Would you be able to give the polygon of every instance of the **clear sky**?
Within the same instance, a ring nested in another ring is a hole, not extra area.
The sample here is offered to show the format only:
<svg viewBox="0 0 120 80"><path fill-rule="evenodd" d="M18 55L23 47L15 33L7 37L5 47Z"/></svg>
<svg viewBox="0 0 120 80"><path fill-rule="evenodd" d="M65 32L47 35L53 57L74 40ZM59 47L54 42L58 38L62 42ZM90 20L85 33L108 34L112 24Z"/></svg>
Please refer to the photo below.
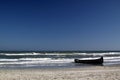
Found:
<svg viewBox="0 0 120 80"><path fill-rule="evenodd" d="M120 0L0 0L0 50L120 50Z"/></svg>

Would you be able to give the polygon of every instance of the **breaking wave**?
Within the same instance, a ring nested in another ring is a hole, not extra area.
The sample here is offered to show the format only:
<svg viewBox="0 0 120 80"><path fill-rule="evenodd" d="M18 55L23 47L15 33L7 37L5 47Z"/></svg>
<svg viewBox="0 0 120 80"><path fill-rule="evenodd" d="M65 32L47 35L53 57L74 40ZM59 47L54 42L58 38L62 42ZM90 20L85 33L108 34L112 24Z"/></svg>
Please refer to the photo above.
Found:
<svg viewBox="0 0 120 80"><path fill-rule="evenodd" d="M81 59L87 59L100 58L98 57L103 56L104 58L104 64L102 65L113 65L120 64L120 52L116 52L102 53L38 53L33 52L29 53L0 53L0 67L27 67L34 66L34 67L36 66L41 67L41 66L43 67L48 66L46 67L53 66L61 66L59 67L64 66L71 66L75 67L77 65L74 63L74 59L76 58ZM80 64L81 67L84 64Z"/></svg>

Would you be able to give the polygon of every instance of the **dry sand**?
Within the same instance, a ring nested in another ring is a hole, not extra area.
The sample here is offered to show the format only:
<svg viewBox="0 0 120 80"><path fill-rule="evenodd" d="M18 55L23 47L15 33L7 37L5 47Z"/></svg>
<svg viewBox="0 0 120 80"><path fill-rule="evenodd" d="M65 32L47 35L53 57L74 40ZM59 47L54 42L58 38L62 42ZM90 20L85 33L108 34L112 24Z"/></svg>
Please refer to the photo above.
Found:
<svg viewBox="0 0 120 80"><path fill-rule="evenodd" d="M103 67L97 66L96 67L84 68L72 68L56 69L10 69L12 70L8 69L1 69L0 72L0 80L120 80L120 67L116 66L118 67L107 67L101 66Z"/></svg>

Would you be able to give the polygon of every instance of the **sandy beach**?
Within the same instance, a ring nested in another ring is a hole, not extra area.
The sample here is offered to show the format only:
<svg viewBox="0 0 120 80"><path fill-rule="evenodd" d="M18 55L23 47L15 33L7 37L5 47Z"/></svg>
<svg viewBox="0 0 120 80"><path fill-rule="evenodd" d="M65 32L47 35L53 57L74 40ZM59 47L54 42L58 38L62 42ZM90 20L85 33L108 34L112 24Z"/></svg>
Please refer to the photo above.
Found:
<svg viewBox="0 0 120 80"><path fill-rule="evenodd" d="M120 80L120 67L116 66L118 67L109 67L99 66L95 66L97 67L83 68L67 68L59 69L61 68L57 69L1 69L0 72L0 80Z"/></svg>

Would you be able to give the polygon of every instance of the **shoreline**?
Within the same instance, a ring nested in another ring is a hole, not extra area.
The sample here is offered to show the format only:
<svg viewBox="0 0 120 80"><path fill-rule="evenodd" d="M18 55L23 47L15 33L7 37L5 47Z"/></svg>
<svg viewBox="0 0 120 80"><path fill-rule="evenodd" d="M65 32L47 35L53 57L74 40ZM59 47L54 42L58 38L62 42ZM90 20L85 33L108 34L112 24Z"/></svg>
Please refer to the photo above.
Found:
<svg viewBox="0 0 120 80"><path fill-rule="evenodd" d="M119 80L120 78L120 67L118 66L110 66L112 67L106 66L92 66L94 67L80 68L65 68L61 69L63 68L55 69L0 69L0 80Z"/></svg>

